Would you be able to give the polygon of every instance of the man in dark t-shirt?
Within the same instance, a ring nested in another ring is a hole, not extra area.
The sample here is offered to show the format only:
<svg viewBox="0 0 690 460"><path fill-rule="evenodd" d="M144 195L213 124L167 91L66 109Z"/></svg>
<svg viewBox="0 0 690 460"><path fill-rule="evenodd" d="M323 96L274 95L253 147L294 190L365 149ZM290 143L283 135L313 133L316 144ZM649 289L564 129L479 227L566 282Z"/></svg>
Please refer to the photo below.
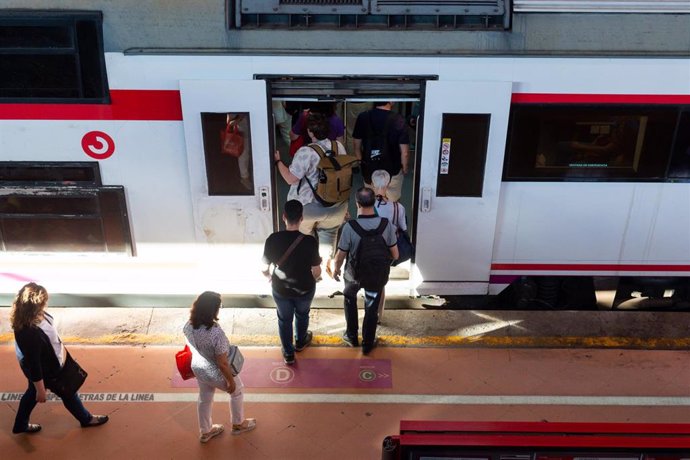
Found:
<svg viewBox="0 0 690 460"><path fill-rule="evenodd" d="M391 178L388 188L387 195L389 200L394 202L399 200L402 190L403 179L409 168L409 135L405 121L401 115L392 111L393 102L387 101L381 101L376 104L375 108L359 114L356 120L352 136L354 152L360 161L365 184L369 188L373 188L371 184L371 174L378 169L384 169L389 173Z"/></svg>
<svg viewBox="0 0 690 460"><path fill-rule="evenodd" d="M299 227L303 217L303 206L298 200L289 200L285 205L282 217L287 230L274 233L265 241L263 261L267 266L263 273L272 282L272 292L277 308L278 323L284 361L288 366L295 363L294 353L301 351L311 343L313 335L308 329L310 307L315 291L315 283L321 274L320 259L317 240L312 235L305 235L299 232ZM295 343L293 346L293 316L295 324ZM273 264L273 272L269 271Z"/></svg>

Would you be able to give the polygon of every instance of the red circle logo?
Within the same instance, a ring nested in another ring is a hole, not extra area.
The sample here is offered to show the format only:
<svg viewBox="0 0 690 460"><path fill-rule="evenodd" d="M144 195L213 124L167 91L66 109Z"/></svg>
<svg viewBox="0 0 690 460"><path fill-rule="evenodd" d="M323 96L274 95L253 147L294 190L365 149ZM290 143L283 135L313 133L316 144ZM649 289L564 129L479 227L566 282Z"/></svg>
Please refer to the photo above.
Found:
<svg viewBox="0 0 690 460"><path fill-rule="evenodd" d="M106 133L99 131L90 131L84 135L81 142L82 148L87 155L98 160L108 159L115 151L115 144L112 138Z"/></svg>

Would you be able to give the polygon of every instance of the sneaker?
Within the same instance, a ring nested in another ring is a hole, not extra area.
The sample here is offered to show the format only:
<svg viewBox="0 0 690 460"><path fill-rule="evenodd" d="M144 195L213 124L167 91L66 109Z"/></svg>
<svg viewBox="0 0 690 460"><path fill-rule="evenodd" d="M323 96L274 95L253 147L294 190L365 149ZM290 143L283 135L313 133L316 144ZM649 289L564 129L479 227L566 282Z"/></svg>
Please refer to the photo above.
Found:
<svg viewBox="0 0 690 460"><path fill-rule="evenodd" d="M296 352L300 352L302 351L311 344L313 338L313 334L312 331L307 331L306 336L304 342L298 343L296 343L295 350Z"/></svg>
<svg viewBox="0 0 690 460"><path fill-rule="evenodd" d="M84 428L99 426L108 422L109 418L107 415L92 415L92 416L91 420L87 423L80 425Z"/></svg>
<svg viewBox="0 0 690 460"><path fill-rule="evenodd" d="M233 424L232 429L232 435L236 435L253 430L256 426L256 420L252 418L247 418L242 423L237 425Z"/></svg>
<svg viewBox="0 0 690 460"><path fill-rule="evenodd" d="M200 439L199 437L201 443L205 443L207 442L214 437L220 434L224 431L224 426L221 424L214 424L209 432L200 435ZM234 427L233 425L233 429L234 431Z"/></svg>
<svg viewBox="0 0 690 460"><path fill-rule="evenodd" d="M39 432L42 428L40 424L33 424L29 423L25 429L21 431L15 431L13 428L13 434L27 433L30 434Z"/></svg>
<svg viewBox="0 0 690 460"><path fill-rule="evenodd" d="M377 345L378 344L376 338L373 343L369 345L365 344L362 345L362 352L364 355L368 355Z"/></svg>
<svg viewBox="0 0 690 460"><path fill-rule="evenodd" d="M295 362L295 358L294 354L289 355L283 354L284 362L287 365L293 365Z"/></svg>
<svg viewBox="0 0 690 460"><path fill-rule="evenodd" d="M359 345L358 340L357 338L352 338L346 334L342 335L342 339L345 343L347 345L350 347L356 347Z"/></svg>

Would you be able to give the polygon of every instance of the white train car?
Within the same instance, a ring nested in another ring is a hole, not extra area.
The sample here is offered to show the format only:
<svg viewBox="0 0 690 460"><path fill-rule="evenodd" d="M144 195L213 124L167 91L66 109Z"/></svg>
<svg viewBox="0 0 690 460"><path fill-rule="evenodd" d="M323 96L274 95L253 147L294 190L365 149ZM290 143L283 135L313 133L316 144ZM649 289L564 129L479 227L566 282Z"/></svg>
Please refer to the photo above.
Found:
<svg viewBox="0 0 690 460"><path fill-rule="evenodd" d="M3 259L9 263L34 263L77 252L82 264L104 259L137 272L143 261L181 269L207 264L194 275L222 279L222 292L265 293L268 289L259 272L262 243L279 225L279 210L285 195L281 177L274 172L271 152L282 145L276 134L271 109L273 99L304 104L319 99L341 103L344 120L348 108L379 100L392 100L411 117L418 115L414 137L413 162L404 197L416 247L414 262L396 281L399 292L442 295L495 294L519 277L559 282L536 284L543 300L556 306L553 290L572 277L587 280L597 276L638 277L671 281L678 291L690 271L690 64L689 58L426 57L267 55L134 55L105 52L106 94L102 102L74 103L51 101L0 103L1 224ZM226 114L245 114L248 121L248 164L220 156L217 145ZM578 300L593 295L587 282L576 287ZM335 286L321 282L320 294L329 294ZM250 173L249 180L238 181L241 167ZM137 283L148 283L143 271ZM172 291L178 278L168 278Z"/></svg>

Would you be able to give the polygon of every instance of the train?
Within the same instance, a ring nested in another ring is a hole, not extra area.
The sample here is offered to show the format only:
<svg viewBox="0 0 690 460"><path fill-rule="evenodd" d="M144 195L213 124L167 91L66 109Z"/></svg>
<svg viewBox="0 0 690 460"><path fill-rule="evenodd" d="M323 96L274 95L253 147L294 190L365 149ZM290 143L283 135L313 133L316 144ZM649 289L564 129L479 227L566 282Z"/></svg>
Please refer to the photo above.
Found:
<svg viewBox="0 0 690 460"><path fill-rule="evenodd" d="M274 102L298 108L317 102L334 102L351 136L351 112L367 108L377 101L392 101L409 122L412 162L402 195L416 252L412 261L393 273L403 292L415 295L509 295L513 302L563 308L594 303L595 280L617 279L617 304L639 293L651 297L670 297L681 303L690 302L690 59L686 57L350 55L256 53L212 54L100 52L86 49L79 71L45 73L50 64L62 69L66 63L47 53L42 78L0 90L0 257L17 262L63 254L79 254L81 261L107 256L126 268L147 259L183 264L202 255L229 273L225 278L229 291L251 293L259 290L261 249L267 236L281 227L280 212L287 188L273 166L272 151L288 152L273 119ZM220 153L219 138L228 117L240 114L247 120L245 161ZM335 285L321 282L320 294L330 294Z"/></svg>

